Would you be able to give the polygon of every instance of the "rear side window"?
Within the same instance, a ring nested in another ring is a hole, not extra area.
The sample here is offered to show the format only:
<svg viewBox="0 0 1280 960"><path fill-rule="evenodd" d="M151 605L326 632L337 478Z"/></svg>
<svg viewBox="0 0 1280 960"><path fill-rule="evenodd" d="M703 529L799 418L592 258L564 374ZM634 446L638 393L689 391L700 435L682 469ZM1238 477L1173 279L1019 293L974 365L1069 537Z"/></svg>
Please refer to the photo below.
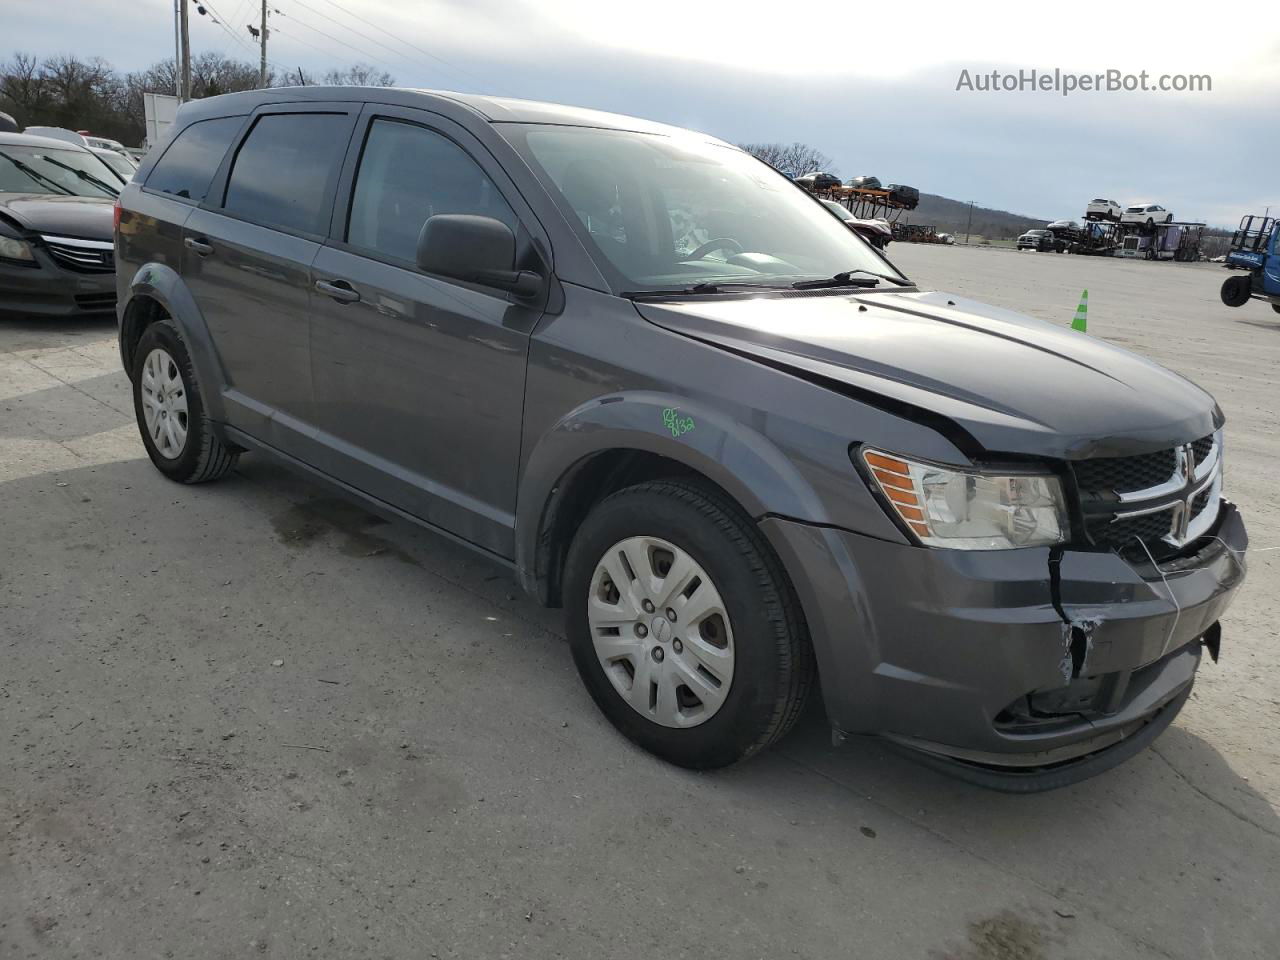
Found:
<svg viewBox="0 0 1280 960"><path fill-rule="evenodd" d="M224 202L225 213L303 233L318 234L326 233L340 162L346 150L348 118L345 114L290 113L261 116L238 151L231 171Z"/></svg>
<svg viewBox="0 0 1280 960"><path fill-rule="evenodd" d="M347 236L348 243L406 261L415 261L418 237L427 219L438 214L470 214L496 218L515 230L517 221L513 211L477 162L452 140L431 130L409 123L379 119L372 122L361 159L353 196Z"/></svg>
<svg viewBox="0 0 1280 960"><path fill-rule="evenodd" d="M228 117L195 122L183 129L168 147L149 175L145 185L147 189L200 203L205 198L210 184L232 140L243 121L243 117Z"/></svg>

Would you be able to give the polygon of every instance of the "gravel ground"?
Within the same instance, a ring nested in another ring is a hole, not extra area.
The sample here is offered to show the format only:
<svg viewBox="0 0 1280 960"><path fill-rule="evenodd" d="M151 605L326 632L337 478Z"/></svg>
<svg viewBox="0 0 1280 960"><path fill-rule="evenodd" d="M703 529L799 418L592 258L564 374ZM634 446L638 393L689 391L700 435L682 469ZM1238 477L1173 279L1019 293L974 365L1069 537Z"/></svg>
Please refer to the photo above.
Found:
<svg viewBox="0 0 1280 960"><path fill-rule="evenodd" d="M1280 353L1280 318L1260 303L1229 311L1216 299L1222 271L1203 265L1152 264L974 249L894 246L893 257L918 281L1068 324L1082 287L1090 290L1090 333L1156 358L1212 389L1228 416L1227 494L1241 504L1252 534L1251 577L1225 622L1222 663L1205 665L1192 702L1152 751L1093 781L1047 795L1009 798L953 782L867 740L833 748L816 710L779 746L745 765L706 776L671 768L635 750L601 720L576 679L555 613L535 608L500 569L407 524L381 521L252 456L226 482L189 489L163 481L142 454L110 322L0 322L0 957L224 958L865 957L1036 960L1043 958L1274 958L1280 937L1280 687L1276 675L1280 508L1268 482L1280 453L1275 372Z"/></svg>

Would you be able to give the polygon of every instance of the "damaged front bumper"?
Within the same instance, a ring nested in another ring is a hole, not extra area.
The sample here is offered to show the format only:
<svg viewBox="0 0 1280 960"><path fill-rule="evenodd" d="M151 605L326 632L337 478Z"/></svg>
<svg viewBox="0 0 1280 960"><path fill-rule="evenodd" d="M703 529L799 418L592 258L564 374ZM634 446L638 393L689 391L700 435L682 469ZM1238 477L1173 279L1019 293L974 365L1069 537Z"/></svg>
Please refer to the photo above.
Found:
<svg viewBox="0 0 1280 960"><path fill-rule="evenodd" d="M1198 554L1142 570L1113 553L1041 548L1001 551L931 550L773 518L761 524L794 575L822 671L822 692L833 727L842 732L879 734L968 771L1002 771L1027 778L1071 766L1110 766L1123 756L1101 763L1098 757L1149 742L1167 724L1190 692L1204 643L1216 650L1219 619L1243 579L1247 535L1236 507L1225 501L1211 538Z"/></svg>

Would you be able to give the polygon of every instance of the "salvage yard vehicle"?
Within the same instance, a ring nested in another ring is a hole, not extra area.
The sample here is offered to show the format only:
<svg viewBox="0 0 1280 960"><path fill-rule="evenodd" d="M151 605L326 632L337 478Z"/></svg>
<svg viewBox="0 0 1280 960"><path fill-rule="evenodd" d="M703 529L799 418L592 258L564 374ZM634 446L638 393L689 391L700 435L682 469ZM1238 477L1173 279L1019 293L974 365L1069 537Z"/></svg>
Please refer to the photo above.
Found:
<svg viewBox="0 0 1280 960"><path fill-rule="evenodd" d="M819 193L830 191L840 187L841 183L838 177L828 173L819 171L808 173L796 178L795 182L807 189Z"/></svg>
<svg viewBox="0 0 1280 960"><path fill-rule="evenodd" d="M1217 658L1221 618L1244 576L1245 526L1222 492L1223 414L1208 393L1148 360L1070 330L918 286L785 178L731 145L689 131L589 110L482 96L350 87L305 87L231 94L185 104L168 143L152 150L118 201L119 340L144 448L168 479L190 484L223 477L246 451L274 458L380 511L425 525L509 567L539 602L564 608L571 655L593 700L623 735L668 761L697 769L730 765L779 740L817 685L836 732L883 735L923 760L980 784L1019 792L1056 787L1111 767L1152 743L1188 700L1204 648Z"/></svg>
<svg viewBox="0 0 1280 960"><path fill-rule="evenodd" d="M1021 250L1028 249L1038 252L1063 252L1067 247L1066 242L1055 236L1053 232L1047 229L1031 229L1019 236L1016 242L1016 249Z"/></svg>
<svg viewBox="0 0 1280 960"><path fill-rule="evenodd" d="M1119 221L1124 209L1122 205L1113 200L1095 198L1086 206L1085 220L1104 220Z"/></svg>
<svg viewBox="0 0 1280 960"><path fill-rule="evenodd" d="M1120 217L1120 222L1124 224L1143 224L1150 230L1156 223L1173 221L1173 214L1158 205L1150 204L1138 204L1126 208Z"/></svg>
<svg viewBox="0 0 1280 960"><path fill-rule="evenodd" d="M1228 277L1223 284L1220 293L1223 304L1232 307L1244 306L1251 298L1269 302L1275 312L1280 313L1280 230L1274 217L1252 215L1243 217L1233 236L1225 262L1228 267L1248 272Z"/></svg>
<svg viewBox="0 0 1280 960"><path fill-rule="evenodd" d="M892 228L886 222L855 217L842 203L832 200L820 200L848 227L877 249L885 249L893 238Z"/></svg>
<svg viewBox="0 0 1280 960"><path fill-rule="evenodd" d="M116 293L113 252L112 202L124 182L88 149L65 141L23 134L0 133L0 313L21 316L67 316L110 313L115 309Z"/></svg>
<svg viewBox="0 0 1280 960"><path fill-rule="evenodd" d="M910 210L914 210L918 207L920 196L919 190L915 187L898 184L888 184L885 188L888 192L893 203Z"/></svg>

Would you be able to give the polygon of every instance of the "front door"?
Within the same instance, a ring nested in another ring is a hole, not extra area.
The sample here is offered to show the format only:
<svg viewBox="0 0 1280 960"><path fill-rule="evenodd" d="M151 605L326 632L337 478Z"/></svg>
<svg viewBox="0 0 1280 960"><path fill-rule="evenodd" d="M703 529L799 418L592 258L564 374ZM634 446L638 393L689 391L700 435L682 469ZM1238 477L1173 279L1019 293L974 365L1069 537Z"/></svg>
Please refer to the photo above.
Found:
<svg viewBox="0 0 1280 960"><path fill-rule="evenodd" d="M446 120L419 111L368 107L358 134L363 144L348 163L332 237L313 261L312 371L321 444L327 448L327 470L352 485L501 556L511 557L528 338L541 310L518 304L502 291L424 274L416 265L416 242L427 219L435 214L460 213L499 218L525 239L517 248L530 250L524 223L533 218L491 158L485 167L475 158L482 153L464 130Z"/></svg>
<svg viewBox="0 0 1280 960"><path fill-rule="evenodd" d="M251 122L239 146L227 160L211 197L187 219L184 230L184 275L204 317L226 377L224 396L227 421L253 436L294 455L307 455L314 411L310 353L311 265L329 228L334 192L358 107L309 105L304 108L266 107Z"/></svg>

